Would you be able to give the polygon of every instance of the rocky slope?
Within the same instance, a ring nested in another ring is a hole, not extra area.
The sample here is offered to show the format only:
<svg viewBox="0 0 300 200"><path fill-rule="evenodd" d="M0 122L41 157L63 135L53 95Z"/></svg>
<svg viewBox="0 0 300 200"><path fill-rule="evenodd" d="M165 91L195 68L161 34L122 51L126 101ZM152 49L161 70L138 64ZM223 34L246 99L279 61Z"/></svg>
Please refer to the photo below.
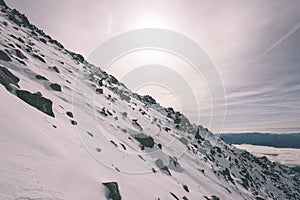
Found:
<svg viewBox="0 0 300 200"><path fill-rule="evenodd" d="M258 158L245 151L237 149L217 138L208 130L200 125L191 124L185 116L171 108L163 108L151 96L141 96L132 92L116 79L99 68L90 64L80 55L67 50L58 42L30 23L27 18L16 10L8 8L4 2L0 0L0 86L1 107L0 134L1 138L0 143L0 199L134 199L191 199L300 199L300 186L299 175L287 167L270 161L264 157Z"/></svg>

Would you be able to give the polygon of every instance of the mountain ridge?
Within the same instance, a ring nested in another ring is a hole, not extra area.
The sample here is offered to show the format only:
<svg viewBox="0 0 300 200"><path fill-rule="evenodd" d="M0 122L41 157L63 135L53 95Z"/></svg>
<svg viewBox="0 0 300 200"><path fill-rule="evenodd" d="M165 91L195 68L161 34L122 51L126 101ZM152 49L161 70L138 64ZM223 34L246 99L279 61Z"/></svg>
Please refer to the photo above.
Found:
<svg viewBox="0 0 300 200"><path fill-rule="evenodd" d="M280 148L294 148L299 149L300 147L299 140L300 142L300 133L287 133L281 134L252 132L250 133L221 133L219 137L225 141L232 144L248 144L266 146Z"/></svg>
<svg viewBox="0 0 300 200"><path fill-rule="evenodd" d="M0 180L0 199L122 199L256 199L298 199L300 186L299 175L294 173L290 168L270 161L266 157L259 158L225 143L216 137L206 128L200 125L191 124L185 116L171 108L163 108L150 96L141 96L131 91L114 77L85 61L84 57L65 49L61 44L30 23L24 15L6 5L4 1L0 0L1 11L0 18L1 45L0 50L0 81L1 85L0 94L3 101L0 108L4 112L0 122L1 134L0 157L3 163L0 167L0 173L4 178Z"/></svg>

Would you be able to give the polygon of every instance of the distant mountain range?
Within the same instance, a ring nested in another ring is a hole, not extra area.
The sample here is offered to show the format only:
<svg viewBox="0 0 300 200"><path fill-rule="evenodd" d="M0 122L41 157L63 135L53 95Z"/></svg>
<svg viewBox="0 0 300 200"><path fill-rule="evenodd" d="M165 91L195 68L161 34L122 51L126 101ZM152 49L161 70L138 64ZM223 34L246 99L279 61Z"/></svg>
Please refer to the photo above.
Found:
<svg viewBox="0 0 300 200"><path fill-rule="evenodd" d="M300 149L300 133L277 134L269 133L265 133L254 132L250 133L229 133L221 134L219 135L221 139L228 143L235 144L248 144L266 146L280 148L295 148Z"/></svg>

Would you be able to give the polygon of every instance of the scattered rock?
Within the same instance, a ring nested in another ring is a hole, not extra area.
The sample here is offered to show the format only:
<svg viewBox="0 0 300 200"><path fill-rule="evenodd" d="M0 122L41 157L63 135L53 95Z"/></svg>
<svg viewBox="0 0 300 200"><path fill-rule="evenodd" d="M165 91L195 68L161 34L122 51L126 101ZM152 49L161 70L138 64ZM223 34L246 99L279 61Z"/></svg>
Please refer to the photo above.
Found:
<svg viewBox="0 0 300 200"><path fill-rule="evenodd" d="M4 61L11 61L11 59L4 51L0 50L0 59Z"/></svg>
<svg viewBox="0 0 300 200"><path fill-rule="evenodd" d="M103 94L103 89L101 88L97 88L96 90L96 94Z"/></svg>
<svg viewBox="0 0 300 200"><path fill-rule="evenodd" d="M60 92L61 90L62 92L61 87L59 84L53 83L51 84L50 85L50 86L53 90L58 91Z"/></svg>
<svg viewBox="0 0 300 200"><path fill-rule="evenodd" d="M185 191L188 192L189 192L188 186L184 185L182 185Z"/></svg>
<svg viewBox="0 0 300 200"><path fill-rule="evenodd" d="M167 173L167 175L170 175L171 177L171 174L167 166L166 167L161 159L159 159L155 161L156 166L161 170Z"/></svg>
<svg viewBox="0 0 300 200"><path fill-rule="evenodd" d="M154 139L150 136L149 136L142 134L138 134L134 136L135 139L140 142L143 147L146 147L153 148L154 144Z"/></svg>
<svg viewBox="0 0 300 200"><path fill-rule="evenodd" d="M174 193L170 192L170 193L176 200L180 200Z"/></svg>
<svg viewBox="0 0 300 200"><path fill-rule="evenodd" d="M162 149L162 145L160 144L158 144L158 146L161 150Z"/></svg>
<svg viewBox="0 0 300 200"><path fill-rule="evenodd" d="M0 0L0 5L5 7L6 9L7 7L6 3L2 0Z"/></svg>
<svg viewBox="0 0 300 200"><path fill-rule="evenodd" d="M47 42L44 38L40 38L40 42L41 41L46 44Z"/></svg>
<svg viewBox="0 0 300 200"><path fill-rule="evenodd" d="M35 78L39 80L49 80L47 78L41 75L36 75Z"/></svg>
<svg viewBox="0 0 300 200"><path fill-rule="evenodd" d="M142 101L148 104L156 104L156 100L152 97L148 95L146 95L142 97Z"/></svg>
<svg viewBox="0 0 300 200"><path fill-rule="evenodd" d="M107 187L109 191L109 193L107 197L112 199L113 200L120 200L122 199L119 191L118 184L117 182L107 182L102 184Z"/></svg>
<svg viewBox="0 0 300 200"><path fill-rule="evenodd" d="M94 135L88 131L87 130L88 135L92 137L94 137Z"/></svg>
<svg viewBox="0 0 300 200"><path fill-rule="evenodd" d="M56 72L56 73L60 73L59 69L55 66L53 67L48 67L49 69Z"/></svg>
<svg viewBox="0 0 300 200"><path fill-rule="evenodd" d="M73 125L77 125L77 122L73 120L71 120L71 124Z"/></svg>
<svg viewBox="0 0 300 200"><path fill-rule="evenodd" d="M128 112L123 112L122 115L123 118L126 118L128 114L126 113Z"/></svg>
<svg viewBox="0 0 300 200"><path fill-rule="evenodd" d="M44 97L39 93L32 93L28 91L22 90L17 90L16 93L18 97L30 105L34 107L48 115L52 117L55 117L52 109L52 105L53 105L52 101Z"/></svg>
<svg viewBox="0 0 300 200"><path fill-rule="evenodd" d="M98 109L98 113L105 117L109 116L108 115L105 110L105 107L104 107L99 111Z"/></svg>
<svg viewBox="0 0 300 200"><path fill-rule="evenodd" d="M120 143L123 149L126 150L126 146L124 144Z"/></svg>
<svg viewBox="0 0 300 200"><path fill-rule="evenodd" d="M33 54L32 56L40 61L44 63L46 63L46 61L40 56L36 54Z"/></svg>
<svg viewBox="0 0 300 200"><path fill-rule="evenodd" d="M18 37L17 40L24 44L25 44L24 40L20 37Z"/></svg>
<svg viewBox="0 0 300 200"><path fill-rule="evenodd" d="M9 85L12 84L16 86L19 87L18 84L18 83L20 80L20 79L10 72L7 68L3 67L0 66L0 82L7 90L11 92L12 90L11 86Z"/></svg>
<svg viewBox="0 0 300 200"><path fill-rule="evenodd" d="M74 117L72 112L69 111L65 114L72 118Z"/></svg>
<svg viewBox="0 0 300 200"><path fill-rule="evenodd" d="M20 58L21 59L27 59L27 58L20 50L16 49L15 52L16 50L16 56Z"/></svg>
<svg viewBox="0 0 300 200"><path fill-rule="evenodd" d="M142 131L143 131L143 129L139 123L137 121L139 120L135 119L132 119L132 124L137 130Z"/></svg>
<svg viewBox="0 0 300 200"><path fill-rule="evenodd" d="M211 198L209 198L206 196L203 197L207 200L220 200L220 198L215 195L212 195Z"/></svg>
<svg viewBox="0 0 300 200"><path fill-rule="evenodd" d="M185 145L189 144L188 143L188 140L186 138L182 137L178 139L179 141Z"/></svg>
<svg viewBox="0 0 300 200"><path fill-rule="evenodd" d="M112 140L109 141L116 147L118 147L118 145Z"/></svg>

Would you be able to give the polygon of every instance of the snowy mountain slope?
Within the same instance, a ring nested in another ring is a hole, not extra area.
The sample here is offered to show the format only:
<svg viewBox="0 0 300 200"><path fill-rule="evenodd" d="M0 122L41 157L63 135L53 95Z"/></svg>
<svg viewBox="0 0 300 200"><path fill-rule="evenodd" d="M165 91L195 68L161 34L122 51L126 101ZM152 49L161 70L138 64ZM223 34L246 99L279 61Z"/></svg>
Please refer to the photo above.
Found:
<svg viewBox="0 0 300 200"><path fill-rule="evenodd" d="M290 168L272 162L265 158L259 158L225 143L217 138L204 127L190 124L184 116L170 108L163 108L149 96L141 96L132 92L114 78L98 68L86 62L83 57L67 50L59 43L28 22L27 18L16 11L9 8L0 0L1 11L0 16L0 86L1 103L0 156L1 160L0 171L0 199L109 199L120 199L117 194L116 185L110 182L116 182L122 199L191 199L300 199L300 187L299 174L295 174Z"/></svg>

